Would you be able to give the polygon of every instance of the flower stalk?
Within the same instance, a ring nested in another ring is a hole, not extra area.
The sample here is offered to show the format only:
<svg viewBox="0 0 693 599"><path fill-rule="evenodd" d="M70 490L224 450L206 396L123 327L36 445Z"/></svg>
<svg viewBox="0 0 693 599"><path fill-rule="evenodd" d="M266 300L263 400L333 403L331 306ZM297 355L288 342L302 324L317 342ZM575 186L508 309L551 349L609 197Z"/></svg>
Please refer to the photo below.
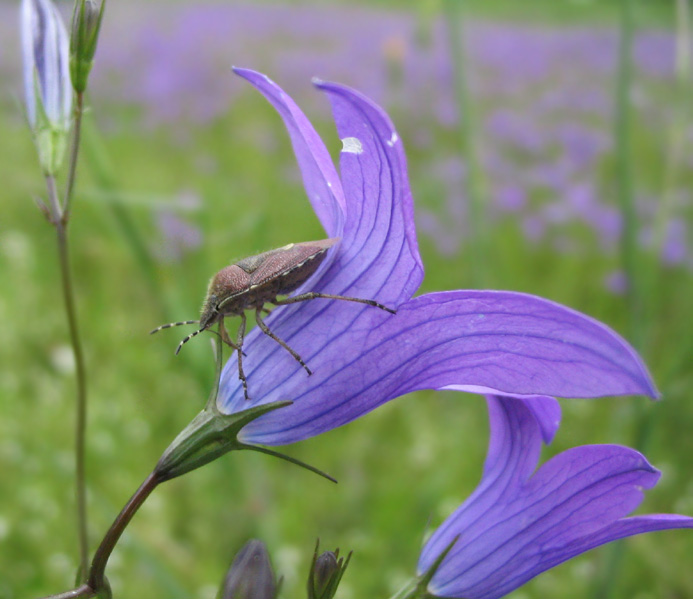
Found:
<svg viewBox="0 0 693 599"><path fill-rule="evenodd" d="M80 562L80 573L86 573L88 562L88 536L85 467L85 455L87 412L87 381L86 368L78 326L68 249L67 222L63 219L56 185L55 177L48 175L46 179L52 223L55 227L61 279L61 285L71 345L75 362L76 376L75 439L75 491Z"/></svg>
<svg viewBox="0 0 693 599"><path fill-rule="evenodd" d="M468 65L464 44L464 0L445 0L444 5L445 15L448 26L450 53L452 59L455 94L458 108L460 147L466 168L466 187L469 210L469 225L466 234L469 239L472 256L471 269L474 287L483 287L488 253L486 245L487 229L481 168L475 147L474 108L470 95L468 81Z"/></svg>
<svg viewBox="0 0 693 599"><path fill-rule="evenodd" d="M33 134L41 167L45 177L49 202L48 207L38 204L55 228L63 298L76 371L75 446L75 488L79 549L80 579L86 576L88 564L88 537L85 468L85 451L87 416L86 368L79 332L69 258L67 229L74 188L80 143L82 118L84 110L84 92L97 41L105 3L98 9L94 0L82 0L76 3L70 39L55 5L49 0L23 0L21 18L25 94L27 118ZM56 177L63 164L66 142L71 130L72 137L65 193L62 203L57 190ZM72 109L73 87L76 94L74 109Z"/></svg>

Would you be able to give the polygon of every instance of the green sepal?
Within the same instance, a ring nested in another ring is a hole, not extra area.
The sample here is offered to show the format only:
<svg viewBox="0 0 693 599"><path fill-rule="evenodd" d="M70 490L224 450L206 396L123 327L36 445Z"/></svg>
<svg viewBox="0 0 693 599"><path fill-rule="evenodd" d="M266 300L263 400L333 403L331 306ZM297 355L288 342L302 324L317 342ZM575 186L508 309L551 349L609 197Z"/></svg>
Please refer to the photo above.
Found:
<svg viewBox="0 0 693 599"><path fill-rule="evenodd" d="M44 175L56 176L63 164L70 131L70 122L53 121L49 118L44 106L37 72L34 69L34 92L36 121L32 129L40 165Z"/></svg>
<svg viewBox="0 0 693 599"><path fill-rule="evenodd" d="M436 559L427 571L417 578L409 581L392 599L444 599L446 598L433 595L427 591L427 586L448 554L459 539L459 535L455 537Z"/></svg>
<svg viewBox="0 0 693 599"><path fill-rule="evenodd" d="M335 479L322 471L299 460L264 447L242 443L238 438L238 433L250 422L272 411L291 405L293 401L285 400L251 407L246 410L227 415L220 412L216 404L222 367L222 343L214 343L216 368L215 381L204 409L193 420L174 440L161 457L154 471L161 482L175 478L202 466L233 450L249 450L274 456L304 468L336 483Z"/></svg>
<svg viewBox="0 0 693 599"><path fill-rule="evenodd" d="M155 471L162 482L179 476L204 465L232 450L247 449L255 449L255 447L241 443L236 437L243 427L260 416L291 404L291 401L280 401L254 407L229 415L222 414L213 406L208 406L194 418L192 422L178 435L164 453L156 466Z"/></svg>
<svg viewBox="0 0 693 599"><path fill-rule="evenodd" d="M318 539L314 552L308 579L307 594L308 599L332 599L335 595L344 573L347 568L352 555L351 551L346 558L339 556L339 548L334 552L328 551L318 555L319 547L319 541Z"/></svg>
<svg viewBox="0 0 693 599"><path fill-rule="evenodd" d="M100 8L95 0L78 0L75 4L72 21L72 28L70 38L70 74L73 87L77 93L83 93L87 86L88 77L92 67L105 7L106 0L102 0Z"/></svg>

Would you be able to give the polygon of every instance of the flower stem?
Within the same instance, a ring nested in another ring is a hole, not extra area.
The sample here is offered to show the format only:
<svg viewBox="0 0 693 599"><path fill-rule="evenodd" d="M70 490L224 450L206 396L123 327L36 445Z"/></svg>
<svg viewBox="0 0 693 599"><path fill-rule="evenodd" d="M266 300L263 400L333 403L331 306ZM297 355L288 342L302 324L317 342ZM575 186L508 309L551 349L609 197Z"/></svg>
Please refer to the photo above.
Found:
<svg viewBox="0 0 693 599"><path fill-rule="evenodd" d="M86 373L84 358L78 328L68 250L66 213L61 212L54 176L47 176L46 180L51 209L53 215L52 222L56 228L58 252L63 296L76 371L76 396L75 449L75 488L80 560L80 571L85 577L88 564L88 539L85 470L85 436L87 412Z"/></svg>
<svg viewBox="0 0 693 599"><path fill-rule="evenodd" d="M46 597L41 599L67 599L88 598L96 596L105 591L110 593L108 583L105 574L105 568L112 552L125 529L141 506L161 481L157 473L152 471L124 507L114 521L101 542L94 556L86 583L72 590Z"/></svg>
<svg viewBox="0 0 693 599"><path fill-rule="evenodd" d="M61 593L53 595L43 598L44 599L66 599L89 598L94 597L95 593L91 587L86 584L84 584L79 587L75 589Z"/></svg>
<svg viewBox="0 0 693 599"><path fill-rule="evenodd" d="M621 18L616 97L616 116L615 131L617 159L617 191L622 219L621 254L623 267L628 283L626 298L628 303L629 337L637 349L641 344L643 300L637 261L637 240L638 236L637 223L633 194L633 175L631 155L631 123L630 96L632 75L633 17L633 0L621 0Z"/></svg>
<svg viewBox="0 0 693 599"><path fill-rule="evenodd" d="M104 537L93 558L87 583L90 588L98 593L106 585L104 572L110 555L125 529L139 508L158 485L160 480L156 472L151 472L121 511Z"/></svg>
<svg viewBox="0 0 693 599"><path fill-rule="evenodd" d="M643 345L644 321L644 305L643 282L639 274L638 261L638 226L633 194L633 175L631 149L631 132L632 124L630 100L633 64L634 0L620 0L620 18L616 97L615 135L617 192L622 220L621 243L621 256L622 266L627 282L626 296L628 323L628 337L637 349ZM615 582L623 565L625 546L621 543L616 543L607 549L604 564L600 569L592 595L597 599L606 599L612 596ZM640 409L636 408L635 415L638 430L636 447L641 451L648 420Z"/></svg>
<svg viewBox="0 0 693 599"><path fill-rule="evenodd" d="M65 195L65 203L63 215L63 219L66 223L69 219L72 199L76 175L76 170L80 145L81 135L81 127L84 108L84 99L83 92L76 92L75 97L74 120L67 179Z"/></svg>
<svg viewBox="0 0 693 599"><path fill-rule="evenodd" d="M468 62L466 58L464 42L464 27L463 0L446 0L443 5L446 13L446 20L448 24L448 32L459 121L461 153L466 165L466 186L469 210L467 235L470 241L472 257L471 262L472 282L475 287L485 287L484 283L488 253L486 246L487 228L482 186L482 176L477 154L475 150L474 107L470 97L468 81Z"/></svg>

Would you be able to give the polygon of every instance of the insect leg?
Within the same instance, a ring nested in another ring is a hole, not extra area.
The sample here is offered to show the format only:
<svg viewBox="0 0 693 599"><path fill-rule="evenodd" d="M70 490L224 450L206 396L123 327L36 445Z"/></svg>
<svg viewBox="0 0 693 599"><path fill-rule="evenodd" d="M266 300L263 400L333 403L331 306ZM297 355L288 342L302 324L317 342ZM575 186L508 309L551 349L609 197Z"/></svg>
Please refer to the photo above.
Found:
<svg viewBox="0 0 693 599"><path fill-rule="evenodd" d="M314 292L309 292L279 300L275 300L272 302L276 305L285 305L319 298L341 300L356 302L366 304L386 311L392 314L396 314L396 311L381 304L373 300L337 295Z"/></svg>
<svg viewBox="0 0 693 599"><path fill-rule="evenodd" d="M261 308L256 308L256 321L262 332L274 340L289 352L292 356L306 371L310 376L312 373L298 353L294 350L284 341L275 335L267 326L260 315L261 311Z"/></svg>
<svg viewBox="0 0 693 599"><path fill-rule="evenodd" d="M161 330L178 326L186 325L191 324L199 324L199 320L190 320L186 321L183 321L164 324L150 331L150 334L153 334Z"/></svg>
<svg viewBox="0 0 693 599"><path fill-rule="evenodd" d="M246 317L243 311L240 315L241 321L238 331L236 344L231 343L231 345L236 347L238 360L238 370L239 378L243 386L245 400L249 400L247 381L244 371L243 372L242 359L244 354L242 350L246 326ZM226 334L226 335L228 339L228 334Z"/></svg>

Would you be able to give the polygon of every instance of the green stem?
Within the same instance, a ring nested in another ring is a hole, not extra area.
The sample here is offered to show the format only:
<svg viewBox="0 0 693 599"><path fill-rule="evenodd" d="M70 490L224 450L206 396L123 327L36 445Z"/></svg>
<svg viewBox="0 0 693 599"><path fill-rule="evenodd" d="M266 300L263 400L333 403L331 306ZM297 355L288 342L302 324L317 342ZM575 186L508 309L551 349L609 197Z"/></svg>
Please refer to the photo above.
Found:
<svg viewBox="0 0 693 599"><path fill-rule="evenodd" d="M633 6L633 0L621 0L621 20L616 99L616 125L615 129L617 161L617 192L622 218L621 255L623 267L628 283L626 298L628 305L628 318L629 336L636 348L642 344L642 321L643 303L641 283L638 273L637 254L638 228L633 196L631 148L631 124L630 95L632 75Z"/></svg>
<svg viewBox="0 0 693 599"><path fill-rule="evenodd" d="M469 209L467 234L470 242L472 257L470 266L475 287L484 287L487 257L486 238L487 234L481 171L475 148L474 114L468 86L466 55L464 47L464 29L463 0L446 0L444 4L448 26L450 49L452 59L455 90L458 107L461 152L467 168L466 177L466 185Z"/></svg>
<svg viewBox="0 0 693 599"><path fill-rule="evenodd" d="M56 227L57 241L63 296L68 324L70 339L74 357L76 370L76 393L75 458L75 488L80 559L80 571L83 577L87 571L88 559L88 540L85 471L85 438L87 411L86 372L84 358L78 328L68 250L67 231L67 222L65 218L54 216L53 223ZM50 176L46 178L51 207L59 206L59 202L54 178Z"/></svg>
<svg viewBox="0 0 693 599"><path fill-rule="evenodd" d="M638 228L633 196L633 175L631 151L631 123L630 96L632 77L632 60L634 20L633 15L634 0L620 0L620 33L617 76L615 130L617 192L622 220L621 245L621 260L627 283L626 297L628 321L628 337L636 348L641 347L643 342L644 308L642 289L642 282L639 275L637 251ZM597 599L606 599L612 596L615 582L618 578L618 572L622 569L625 547L622 543L617 543L606 549L606 558L597 578L593 596ZM642 410L636 407L636 437L641 443L645 436L643 425L647 426Z"/></svg>
<svg viewBox="0 0 693 599"><path fill-rule="evenodd" d="M65 195L65 204L63 218L67 223L69 219L76 175L76 170L80 145L81 135L81 126L84 109L84 97L82 92L78 92L75 96L74 121L69 164Z"/></svg>

